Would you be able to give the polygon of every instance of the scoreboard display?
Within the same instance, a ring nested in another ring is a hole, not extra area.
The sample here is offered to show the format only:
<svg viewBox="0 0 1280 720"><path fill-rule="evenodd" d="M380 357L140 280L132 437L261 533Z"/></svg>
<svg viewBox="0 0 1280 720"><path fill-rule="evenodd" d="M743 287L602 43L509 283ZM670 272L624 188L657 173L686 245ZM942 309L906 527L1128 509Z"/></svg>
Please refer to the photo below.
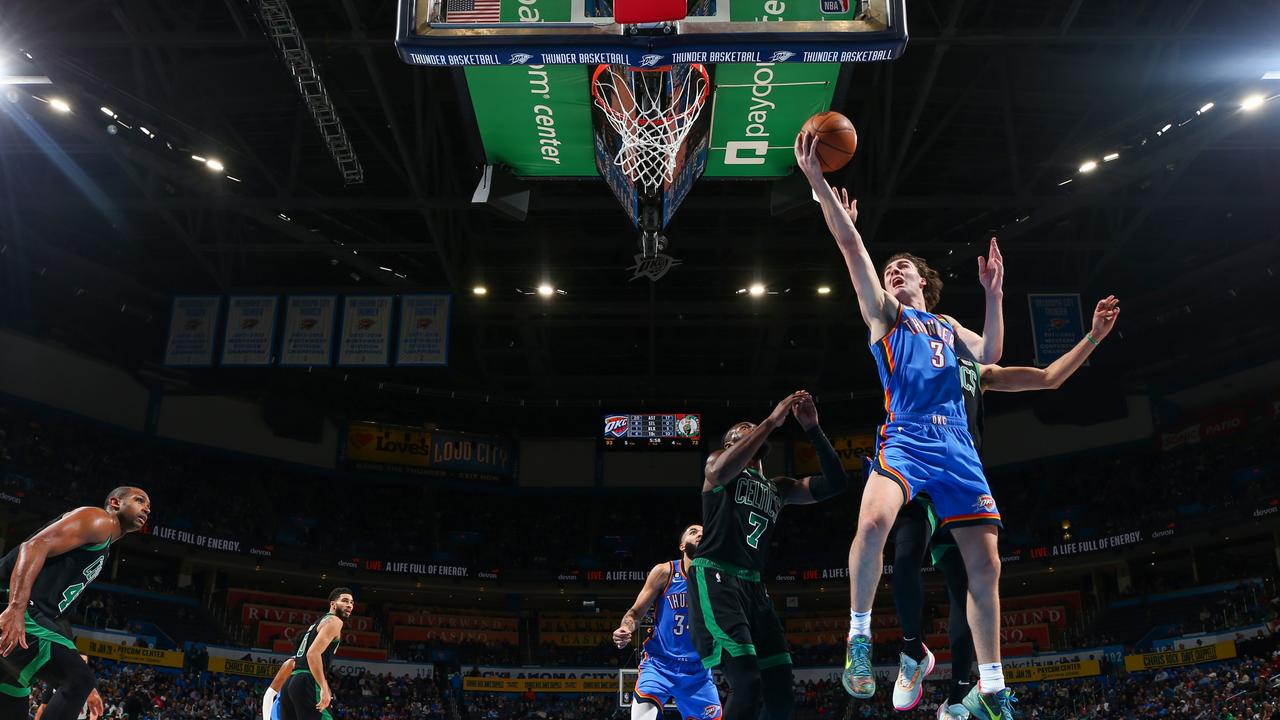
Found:
<svg viewBox="0 0 1280 720"><path fill-rule="evenodd" d="M701 447L701 417L697 414L610 414L603 417L603 443L606 448L664 448L691 449Z"/></svg>

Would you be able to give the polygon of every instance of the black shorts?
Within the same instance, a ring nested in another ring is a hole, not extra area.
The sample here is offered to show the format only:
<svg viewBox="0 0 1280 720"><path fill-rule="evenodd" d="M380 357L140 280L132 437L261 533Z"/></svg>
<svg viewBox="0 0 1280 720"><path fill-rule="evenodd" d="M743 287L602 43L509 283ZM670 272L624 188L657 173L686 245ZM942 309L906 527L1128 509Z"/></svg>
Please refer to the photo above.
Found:
<svg viewBox="0 0 1280 720"><path fill-rule="evenodd" d="M733 657L756 656L759 669L792 664L782 626L764 584L757 573L700 557L692 562L689 590L689 609L695 646L705 668L713 668L721 664L725 653Z"/></svg>
<svg viewBox="0 0 1280 720"><path fill-rule="evenodd" d="M317 710L315 706L320 700L320 688L309 671L301 670L290 676L280 694L280 720L334 720L330 709Z"/></svg>
<svg viewBox="0 0 1280 720"><path fill-rule="evenodd" d="M69 639L67 629L55 621L32 617L31 613L26 614L26 650L17 644L7 657L0 658L0 694L12 697L29 697L31 685L38 673L46 682L53 677L61 677L61 665L71 661L75 666L84 664L73 641Z"/></svg>

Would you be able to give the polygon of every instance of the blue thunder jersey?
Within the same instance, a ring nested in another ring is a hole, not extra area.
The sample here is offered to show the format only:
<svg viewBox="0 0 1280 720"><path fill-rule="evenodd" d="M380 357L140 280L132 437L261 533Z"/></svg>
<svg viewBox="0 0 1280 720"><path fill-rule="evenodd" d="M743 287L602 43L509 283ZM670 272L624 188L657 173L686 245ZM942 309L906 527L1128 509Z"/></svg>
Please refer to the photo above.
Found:
<svg viewBox="0 0 1280 720"><path fill-rule="evenodd" d="M900 304L898 317L886 336L871 346L877 365L883 389L887 423L892 423L900 415L905 415L902 420L930 422L928 416L965 418L965 397L957 381L956 333L953 325L940 316Z"/></svg>
<svg viewBox="0 0 1280 720"><path fill-rule="evenodd" d="M666 659L698 661L699 657L695 648L689 627L687 579L682 569L680 560L670 561L671 573L668 582L657 602L654 617L654 626L649 637L644 644L644 652L652 656Z"/></svg>

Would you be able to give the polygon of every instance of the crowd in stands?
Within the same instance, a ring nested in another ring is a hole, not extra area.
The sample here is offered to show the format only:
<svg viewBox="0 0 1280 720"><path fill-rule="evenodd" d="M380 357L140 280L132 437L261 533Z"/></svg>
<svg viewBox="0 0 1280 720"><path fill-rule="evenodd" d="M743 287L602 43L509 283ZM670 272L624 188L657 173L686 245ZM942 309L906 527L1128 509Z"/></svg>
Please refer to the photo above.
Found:
<svg viewBox="0 0 1280 720"><path fill-rule="evenodd" d="M548 573L573 568L645 565L675 554L678 534L699 512L696 495L669 501L669 514L637 513L632 498L599 496L555 497L494 493L475 496L466 513L452 513L440 492L457 502L457 490L444 491L432 483L361 482L361 493L348 494L346 478L154 440L25 406L0 406L0 491L93 502L116 484L131 483L148 488L154 501L153 524L239 540L249 546L271 545L277 553L300 552L359 557L369 553L498 568L508 573ZM1280 421L1259 417L1235 434L1162 452L1150 446L1099 452L989 471L1006 517L1005 540L1019 544L1061 542L1061 519L1069 518L1077 540L1131 529L1185 523L1234 506L1245 508L1274 496L1274 475L1280 463ZM856 503L828 503L790 509L774 538L777 562L843 562L843 552L829 538L852 533ZM539 516L539 532L534 537L509 517ZM360 532L329 533L331 527L361 528ZM343 503L330 502L335 493L343 494Z"/></svg>

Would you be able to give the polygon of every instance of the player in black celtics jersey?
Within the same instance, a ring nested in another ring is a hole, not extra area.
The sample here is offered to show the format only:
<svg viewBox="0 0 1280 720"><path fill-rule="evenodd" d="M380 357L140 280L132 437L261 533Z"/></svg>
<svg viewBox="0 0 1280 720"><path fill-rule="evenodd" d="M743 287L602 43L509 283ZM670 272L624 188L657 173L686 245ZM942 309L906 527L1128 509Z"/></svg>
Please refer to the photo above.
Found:
<svg viewBox="0 0 1280 720"><path fill-rule="evenodd" d="M937 710L937 720L961 720L973 716L961 701L970 690L969 681L974 652L966 610L968 578L954 540L948 531L937 531L938 519L926 494L902 507L893 530L895 559L892 580L893 594L904 637L898 680L894 687L894 708L903 711L913 709L920 700L923 680L933 665L931 654L921 641L923 629L923 590L920 571L927 551L945 578L950 608L948 627L952 657L952 679L947 700ZM1070 350L1045 368L981 365L966 357L958 357L958 381L964 396L967 421L976 449L981 450L983 423L982 392L1013 392L1056 389L1082 366L1096 347L1112 330L1120 312L1118 299L1109 295L1097 303L1089 332Z"/></svg>
<svg viewBox="0 0 1280 720"><path fill-rule="evenodd" d="M87 586L95 580L103 569L111 544L127 534L142 529L150 512L149 495L137 487L118 487L109 494L103 507L80 507L50 522L0 560L0 583L8 604L0 615L0 720L27 720L31 680L38 678L57 689L44 712L42 720L74 720L87 701L92 712L102 714L103 704L96 691L96 678L77 650L63 616L71 610Z"/></svg>
<svg viewBox="0 0 1280 720"><path fill-rule="evenodd" d="M328 612L311 625L301 639L294 657L295 668L283 688L279 714L281 720L332 720L332 714L328 709L333 699L328 680L329 666L340 644L344 621L351 616L354 606L351 589L340 587L332 590L328 597L330 608Z"/></svg>
<svg viewBox="0 0 1280 720"><path fill-rule="evenodd" d="M820 427L814 401L806 391L799 391L785 398L759 426L746 421L733 426L724 435L724 448L711 453L706 462L702 496L704 534L692 562L688 594L694 642L705 668L720 667L733 692L723 707L723 720L788 720L793 708L792 664L781 624L760 575L765 565L772 536L784 505L812 503L834 497L849 487L849 477ZM795 415L816 451L822 474L801 479L764 477L762 460L767 452L769 434L784 423L788 415Z"/></svg>

